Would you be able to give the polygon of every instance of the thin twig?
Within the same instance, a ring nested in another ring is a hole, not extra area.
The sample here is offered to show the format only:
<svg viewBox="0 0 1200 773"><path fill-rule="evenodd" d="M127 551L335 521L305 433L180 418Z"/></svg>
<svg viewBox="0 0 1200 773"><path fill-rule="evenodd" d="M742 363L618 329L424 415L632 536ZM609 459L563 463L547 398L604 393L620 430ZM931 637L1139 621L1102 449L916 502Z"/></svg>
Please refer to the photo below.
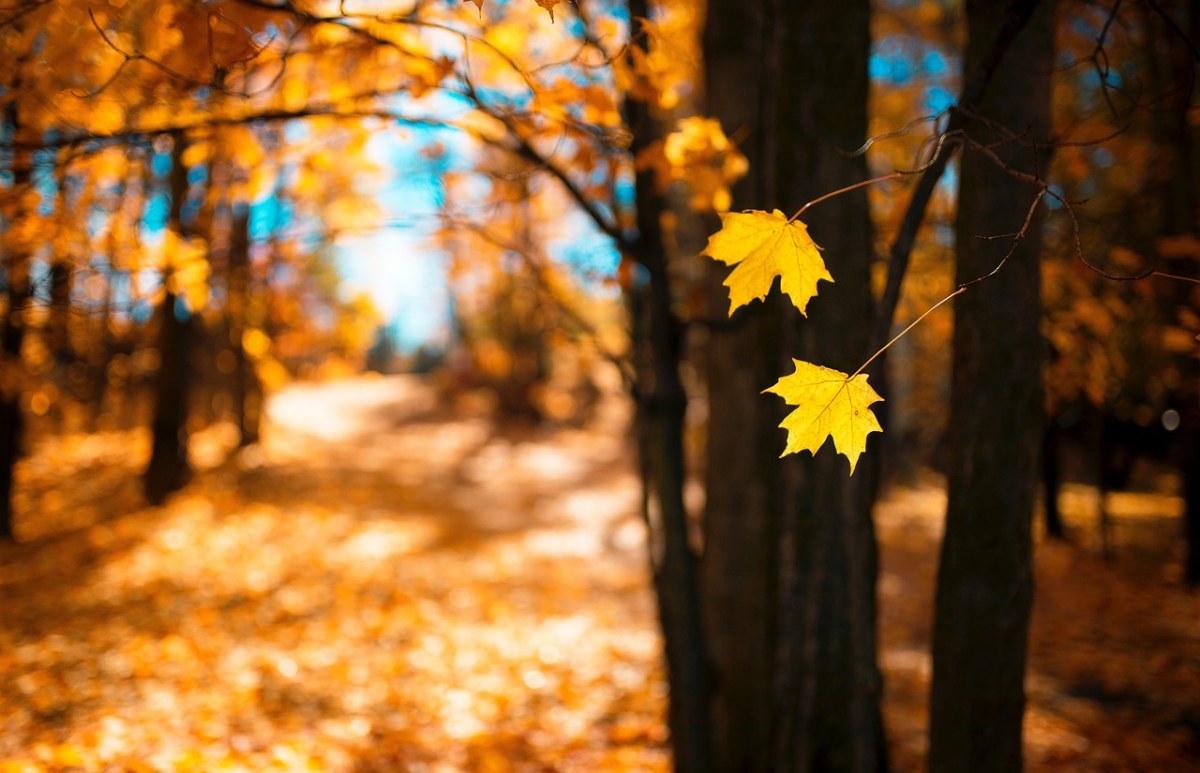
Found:
<svg viewBox="0 0 1200 773"><path fill-rule="evenodd" d="M899 169L887 174L859 181L822 195L806 203L794 214L789 218L788 222L796 221L806 210L813 206L843 194L860 188L901 178L921 174L936 162L943 150L946 140L952 136L947 133L940 136L931 157L924 163L912 169Z"/></svg>
<svg viewBox="0 0 1200 773"><path fill-rule="evenodd" d="M992 278L1001 271L1022 241L1028 236L1037 208L1047 193L1047 189L1043 188L1037 194L1031 203L1021 228L1014 234L1010 235L1012 242L1011 247L993 269L986 274L963 283L928 309L876 351L855 371L847 378L853 378L862 372L899 340L906 335L933 312L955 297L964 293L971 287Z"/></svg>
<svg viewBox="0 0 1200 773"><path fill-rule="evenodd" d="M861 373L900 339L906 335L928 316L953 298L965 292L965 287L959 287L928 309L866 360L862 365L849 376L848 381Z"/></svg>
<svg viewBox="0 0 1200 773"><path fill-rule="evenodd" d="M1183 42L1187 47L1193 59L1200 63L1200 49L1185 30L1182 29L1178 24L1160 5L1156 0L1146 0L1150 6L1164 21L1167 25Z"/></svg>
<svg viewBox="0 0 1200 773"><path fill-rule="evenodd" d="M850 158L862 155L871 147L878 142L899 137L905 135L913 128L924 123L937 123L947 112L948 108L938 113L914 118L899 129L889 131L869 137L858 149L849 152L838 150L843 155Z"/></svg>

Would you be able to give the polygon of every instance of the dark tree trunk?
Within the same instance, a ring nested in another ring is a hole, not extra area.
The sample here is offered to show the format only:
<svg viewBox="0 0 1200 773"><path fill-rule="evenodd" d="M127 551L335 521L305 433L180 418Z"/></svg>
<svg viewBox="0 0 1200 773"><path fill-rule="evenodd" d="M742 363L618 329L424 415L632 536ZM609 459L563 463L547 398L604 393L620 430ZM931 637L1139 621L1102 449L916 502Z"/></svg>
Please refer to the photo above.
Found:
<svg viewBox="0 0 1200 773"><path fill-rule="evenodd" d="M70 221L70 208L67 193L68 180L66 159L59 159L56 175L55 218L59 237L53 246L50 267L50 305L47 326L47 344L57 363L68 365L75 360L70 339L70 308L74 269L73 237L69 232L78 226Z"/></svg>
<svg viewBox="0 0 1200 773"><path fill-rule="evenodd" d="M801 454L796 494L788 499L795 511L785 518L780 595L781 631L777 688L783 686L784 711L776 740L778 770L876 771L887 767L880 705L881 683L876 654L876 543L871 513L878 473L878 456L869 453L852 477L847 461L828 447L812 458ZM867 134L869 3L864 0L787 3L780 120L779 189L789 213L815 197L868 177L865 158L845 158L844 152L859 147ZM872 242L870 214L865 189L825 202L807 214L811 231L837 280L810 303L809 318L801 325L800 357L851 373L867 360L872 316L870 281Z"/></svg>
<svg viewBox="0 0 1200 773"><path fill-rule="evenodd" d="M1186 31L1188 41L1183 40L1160 19L1156 20L1158 46L1166 60L1158 87L1171 95L1167 109L1160 117L1158 131L1160 149L1167 158L1168 177L1164 191L1165 233L1173 235L1200 235L1200 217L1197 187L1196 130L1192 119L1200 74L1192 53L1200 44L1200 0L1190 0L1173 8L1168 7L1181 31ZM1184 481L1184 532L1185 542L1184 580L1190 587L1200 586L1200 475L1196 475L1200 467L1200 362L1194 356L1180 367L1186 375L1180 401L1181 425L1180 473ZM1194 287L1184 285L1174 288L1169 297L1177 308L1187 308L1196 298ZM1172 270L1185 275L1194 270L1195 262L1185 261Z"/></svg>
<svg viewBox="0 0 1200 773"><path fill-rule="evenodd" d="M7 282L7 310L3 325L3 337L0 341L0 539L12 540L15 536L12 510L15 466L21 455L23 416L20 404L22 393L23 369L21 354L27 321L23 318L30 295L30 248L19 240L5 239L5 271ZM12 157L12 187L6 194L21 202L20 193L30 185L32 159L28 151L15 151ZM15 140L20 130L16 104L14 100L7 106L4 115L8 135ZM19 209L13 210L5 225L10 229L24 214Z"/></svg>
<svg viewBox="0 0 1200 773"><path fill-rule="evenodd" d="M1186 541L1186 553L1184 569L1184 580L1190 587L1200 587L1200 475L1196 474L1200 467L1200 427L1189 427L1184 441L1181 468L1183 472L1185 505L1184 516L1184 530ZM1192 410L1200 414L1200 405L1193 405Z"/></svg>
<svg viewBox="0 0 1200 773"><path fill-rule="evenodd" d="M646 270L646 285L632 292L633 339L635 364L636 427L645 495L647 524L651 525L650 556L666 653L669 691L669 726L676 770L693 773L712 770L708 711L709 667L701 625L697 581L697 558L690 543L688 516L683 496L686 473L683 436L687 399L680 375L684 329L673 309L671 283L661 222L666 206L650 170L638 170L635 183L637 234L630 257ZM625 117L633 137L630 150L633 157L663 136L648 104L630 95L625 103ZM629 0L630 18L649 18L646 0ZM644 36L632 45L646 46Z"/></svg>
<svg viewBox="0 0 1200 773"><path fill-rule="evenodd" d="M181 488L189 478L187 417L192 320L180 306L179 300L171 288L170 270L164 272L164 297L159 313L158 351L161 359L155 386L155 410L152 422L152 446L151 457L143 477L144 491L151 504L161 504L167 496ZM181 160L187 143L185 134L178 132L173 135L172 162L169 185L170 207L167 227L180 236L184 234L182 216L183 202L187 192L187 171Z"/></svg>
<svg viewBox="0 0 1200 773"><path fill-rule="evenodd" d="M1058 454L1059 430L1050 419L1049 425L1044 429L1041 453L1045 528L1047 537L1062 540L1066 537L1060 509L1058 503L1058 496L1061 483L1061 467Z"/></svg>
<svg viewBox="0 0 1200 773"><path fill-rule="evenodd" d="M177 296L168 290L159 311L159 329L157 347L160 353L160 366L155 386L155 410L152 426L152 449L151 458L144 475L144 488L147 499L151 504L159 505L172 493L183 487L189 478L190 472L187 450L187 408L189 388L188 363L192 340L192 320L182 318Z"/></svg>
<svg viewBox="0 0 1200 773"><path fill-rule="evenodd" d="M787 408L757 394L789 370L792 355L851 372L866 359L871 315L869 280L871 229L865 193L859 191L820 204L805 217L838 282L822 285L806 321L778 294L737 313L729 326L713 329L708 348L709 440L703 581L705 618L716 676L713 705L715 766L721 770L877 770L886 765L875 644L875 541L871 517L875 461L869 456L850 478L846 461L825 447L816 457L777 459L786 437L778 425ZM865 1L784 4L765 0L710 2L705 47L708 104L730 134L743 135L752 173L735 188L734 209L778 207L791 214L806 201L867 177L865 161L838 153L861 145L866 133L870 11ZM717 266L712 314L723 316L728 308L727 291L718 284L729 271Z"/></svg>
<svg viewBox="0 0 1200 773"><path fill-rule="evenodd" d="M936 594L929 768L934 771L1020 771L1025 667L1029 617L1033 593L1031 524L1037 481L1042 413L1040 307L1040 227L1035 223L1001 271L956 299L949 432L948 507ZM1042 2L1000 61L992 87L975 108L980 116L1019 134L1021 142L1007 141L971 119L964 124L973 138L984 143L1000 142L993 149L1012 166L1028 173L1044 173L1045 151L1035 152L1027 143L1045 141L1049 131L1050 76L1053 69L1053 1ZM1002 171L982 153L967 148L962 158L956 234L958 246L957 281L961 284L993 271L1011 245L1007 241L978 238L1019 230L1037 190ZM964 65L968 74L981 66L994 38L1020 10L1021 1L968 1L968 43Z"/></svg>
<svg viewBox="0 0 1200 773"><path fill-rule="evenodd" d="M250 259L249 206L245 205L235 209L232 221L229 251L229 261L227 321L230 345L235 356L233 399L236 420L240 434L239 446L244 447L258 442L262 403L262 389L252 362L245 349L244 340L253 284L251 274Z"/></svg>
<svg viewBox="0 0 1200 773"><path fill-rule="evenodd" d="M786 304L775 294L738 312L728 328L713 327L706 348L708 412L704 549L701 571L704 622L714 678L712 701L713 767L722 771L763 771L771 769L776 707L773 693L777 629L777 584L779 542L784 496L782 486L783 464L778 458L782 405L759 394L776 376L785 372ZM735 186L733 208L770 208L778 203L772 164L766 159L776 151L773 89L779 78L777 27L769 2L710 1L704 39L707 110L729 134L746 133L741 149L749 160L749 175ZM729 307L728 292L721 284L729 269L712 265L711 317L723 320Z"/></svg>

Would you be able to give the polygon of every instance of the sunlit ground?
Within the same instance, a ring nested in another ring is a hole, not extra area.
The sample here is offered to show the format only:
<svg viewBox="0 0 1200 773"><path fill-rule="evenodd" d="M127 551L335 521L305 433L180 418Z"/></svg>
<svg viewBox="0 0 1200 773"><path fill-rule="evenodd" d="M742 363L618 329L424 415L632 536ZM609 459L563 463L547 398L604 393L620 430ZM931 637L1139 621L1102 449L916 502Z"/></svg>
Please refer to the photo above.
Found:
<svg viewBox="0 0 1200 773"><path fill-rule="evenodd" d="M351 771L661 770L667 769L664 686L631 455L622 434L625 408L610 400L594 428L497 435L482 414L443 411L423 383L409 376L293 386L274 398L264 444L225 462L231 433L219 426L197 436L192 450L201 469L191 486L161 510L140 506L135 476L148 451L144 435L118 432L43 441L19 469L18 529L27 544L0 547L0 771L129 771L312 770ZM1114 562L1099 559L1093 490L1069 486L1062 499L1074 543L1038 545L1038 601L1033 625L1027 755L1029 770L1187 770L1200 758L1200 599L1179 587L1178 498L1153 493L1115 497ZM938 484L891 491L879 510L884 566L880 588L889 734L896 770L919 770L923 758L931 599L943 495Z"/></svg>
<svg viewBox="0 0 1200 773"><path fill-rule="evenodd" d="M26 537L56 526L78 528L0 554L0 770L355 770L664 769L666 760L657 636L635 509L638 489L617 433L562 432L513 440L494 436L486 419L437 416L429 391L412 379L378 379L290 389L273 401L271 429L261 451L207 471L163 510L138 509L135 485L123 484L147 453L143 437L118 435L44 444L21 471L21 487L30 492L19 527ZM198 445L219 445L219 431L198 438Z"/></svg>

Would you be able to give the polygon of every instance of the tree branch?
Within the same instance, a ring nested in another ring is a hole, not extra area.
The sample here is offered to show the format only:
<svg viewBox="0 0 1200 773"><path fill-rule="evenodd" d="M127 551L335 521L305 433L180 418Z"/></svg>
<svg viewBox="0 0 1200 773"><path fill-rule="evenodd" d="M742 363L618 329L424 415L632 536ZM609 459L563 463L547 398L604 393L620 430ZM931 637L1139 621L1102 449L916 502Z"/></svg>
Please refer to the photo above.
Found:
<svg viewBox="0 0 1200 773"><path fill-rule="evenodd" d="M903 279L906 273L918 230L923 220L933 193L959 143L953 140L944 151L936 156L923 173L906 210L899 230L891 246L885 288L876 306L876 313L869 347L871 351L877 351L887 342L898 303ZM957 104L970 109L980 100L986 91L1003 57L1018 34L1023 30L1039 4L1039 0L1026 0L1016 5L1004 26L998 33L980 67L970 75L962 87ZM964 118L958 110L952 109L945 134L957 133L963 128Z"/></svg>

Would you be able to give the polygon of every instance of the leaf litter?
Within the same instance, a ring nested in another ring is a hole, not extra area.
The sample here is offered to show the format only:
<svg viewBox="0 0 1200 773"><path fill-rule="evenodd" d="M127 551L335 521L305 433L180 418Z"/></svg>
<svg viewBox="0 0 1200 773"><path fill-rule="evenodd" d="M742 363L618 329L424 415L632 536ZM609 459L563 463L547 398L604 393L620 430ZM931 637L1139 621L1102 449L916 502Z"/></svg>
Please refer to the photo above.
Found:
<svg viewBox="0 0 1200 773"><path fill-rule="evenodd" d="M231 439L220 427L195 439L192 452L204 462L192 484L160 510L140 505L135 476L147 453L147 439L135 431L43 439L18 469L18 546L0 546L0 771L347 771L668 770L666 697L631 454L623 435L624 404L589 429L497 435L484 417L440 414L428 388L412 378L386 378L292 387L275 398L263 445L222 464ZM1069 485L1061 501L1074 544L1039 543L1026 718L1026 765L1029 770L1187 770L1200 752L1200 600L1179 585L1178 497L1152 492L1113 498L1117 562L1097 557L1093 490ZM923 769L932 595L944 494L938 483L890 490L879 507L881 644L886 714L894 770Z"/></svg>
<svg viewBox="0 0 1200 773"><path fill-rule="evenodd" d="M204 472L164 509L138 507L135 488L107 502L117 510L58 519L61 531L0 552L0 771L85 770L666 770L667 758L660 648L634 511L638 489L619 435L570 430L516 440L492 435L483 419L430 419L402 400L380 400L373 416L370 401L389 391L421 402L424 387L412 380L368 379L283 395L284 421L273 424L261 450ZM44 452L75 459L85 443L40 447L20 472L22 489L45 491L27 499L17 527L28 539L45 493L85 481L95 465L79 464L75 477L58 476ZM137 451L109 452L93 464L136 467L146 439L114 432L103 443ZM358 429L337 439L304 429L343 413L351 403L363 412Z"/></svg>

